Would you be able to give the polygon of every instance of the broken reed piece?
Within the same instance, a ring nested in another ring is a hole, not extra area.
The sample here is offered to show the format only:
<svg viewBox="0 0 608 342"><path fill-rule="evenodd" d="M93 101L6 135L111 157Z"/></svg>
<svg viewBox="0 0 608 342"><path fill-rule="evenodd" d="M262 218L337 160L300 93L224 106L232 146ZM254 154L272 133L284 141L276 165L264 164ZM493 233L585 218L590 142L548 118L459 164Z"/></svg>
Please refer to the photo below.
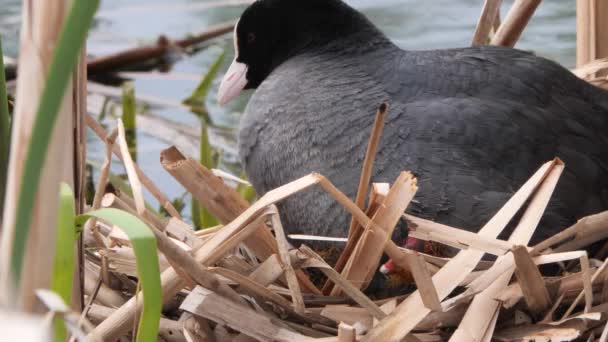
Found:
<svg viewBox="0 0 608 342"><path fill-rule="evenodd" d="M206 208L223 223L227 223L233 220L250 207L249 203L235 190L226 185L221 178L216 176L209 170L196 161L183 155L177 148L171 147L161 152L161 165L179 182ZM278 253L276 241L266 226L262 223L259 229L244 242L247 246L260 260L264 260L273 254ZM305 291L316 293L320 293L304 272L296 272L300 283Z"/></svg>
<svg viewBox="0 0 608 342"><path fill-rule="evenodd" d="M134 48L110 55L96 58L88 61L87 65L88 73L92 75L99 73L118 70L134 64L143 62L151 59L160 58L167 54L174 46L183 49L209 40L231 32L233 31L235 21L219 24L208 28L204 31L178 40L170 40L163 36L159 37L156 44Z"/></svg>
<svg viewBox="0 0 608 342"><path fill-rule="evenodd" d="M141 217L146 209L142 191L141 182L135 169L133 160L129 152L129 148L127 143L124 125L121 119L117 119L118 138L118 144L123 157L122 161L128 176L129 184L130 185L135 203L135 209Z"/></svg>
<svg viewBox="0 0 608 342"><path fill-rule="evenodd" d="M352 283L359 289L365 289L371 280L378 267L384 249L402 215L417 191L416 179L410 172L403 172L397 177L388 194L371 221L377 228L372 228L372 226L366 226L362 235L342 272L342 276ZM341 292L335 287L331 294L335 296ZM381 229L383 234L376 234L376 229Z"/></svg>
<svg viewBox="0 0 608 342"><path fill-rule="evenodd" d="M433 311L443 311L441 305L438 295L430 274L426 267L426 263L423 258L413 251L408 252L410 253L404 253L406 259L411 273L414 279L416 286L420 293L422 301L427 308Z"/></svg>
<svg viewBox="0 0 608 342"><path fill-rule="evenodd" d="M172 217L181 218L181 216L172 204L171 202L160 190L146 174L139 168L137 164L133 165L142 183ZM92 115L85 113L84 115L87 126L92 129L97 136L103 141L108 137L108 133L103 127ZM118 146L114 145L111 151L122 161L123 159L122 152Z"/></svg>
<svg viewBox="0 0 608 342"><path fill-rule="evenodd" d="M540 318L551 307L551 299L543 278L538 268L535 264L526 247L524 246L517 246L512 250L515 264L515 274L521 287L524 298L531 312L536 318Z"/></svg>
<svg viewBox="0 0 608 342"><path fill-rule="evenodd" d="M387 183L373 183L371 188L368 207L365 212L366 216L371 217L375 214L378 209L382 204L390 189L390 185ZM352 238L347 238L347 243L342 252L334 267L336 271L340 272L350 257L360 238L362 230L359 228ZM323 294L328 295L330 294L333 288L333 284L330 279L327 279L322 289ZM359 222L358 227L360 228L361 224Z"/></svg>
<svg viewBox="0 0 608 342"><path fill-rule="evenodd" d="M298 249L309 258L305 261L302 267L312 267L317 268L321 271L339 287L341 288L343 292L368 311L373 317L380 319L386 317L386 314L372 301L366 296L359 289L346 279L340 275L337 271L330 266L318 255L306 245L303 245Z"/></svg>
<svg viewBox="0 0 608 342"><path fill-rule="evenodd" d="M471 46L486 45L490 37L490 33L494 26L495 22L499 20L499 14L500 6L503 0L485 0L474 34Z"/></svg>
<svg viewBox="0 0 608 342"><path fill-rule="evenodd" d="M355 200L355 204L362 210L365 204L365 200L368 190L372 174L373 166L375 158L382 134L385 122L386 115L389 107L387 103L383 103L378 108L365 156L363 164ZM362 232L362 227L358 224L357 220L353 217L350 224L348 234L348 242L338 259L334 267L340 273L346 264L360 237ZM328 280L323 287L323 293L328 294L331 292L331 284Z"/></svg>
<svg viewBox="0 0 608 342"><path fill-rule="evenodd" d="M497 45L509 47L513 47L516 43L521 35L527 24L533 15L536 9L540 4L541 0L515 0L501 25L491 41L491 45Z"/></svg>
<svg viewBox="0 0 608 342"><path fill-rule="evenodd" d="M108 136L104 140L106 148L105 151L105 158L99 172L98 182L96 188L91 210L95 210L100 208L102 199L108 182L110 171L112 152L115 140L118 134L118 129L114 128ZM91 232L98 247L106 248L106 244L102 236L97 229L97 218L93 217L85 224L85 231L89 231Z"/></svg>

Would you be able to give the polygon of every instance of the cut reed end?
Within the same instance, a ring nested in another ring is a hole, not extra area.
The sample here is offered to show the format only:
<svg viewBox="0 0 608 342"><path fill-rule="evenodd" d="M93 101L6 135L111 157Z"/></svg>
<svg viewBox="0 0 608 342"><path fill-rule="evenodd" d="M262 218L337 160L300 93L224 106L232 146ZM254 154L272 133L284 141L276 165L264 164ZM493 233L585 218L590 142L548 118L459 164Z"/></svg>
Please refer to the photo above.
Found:
<svg viewBox="0 0 608 342"><path fill-rule="evenodd" d="M182 163L186 161L187 159L175 146L171 146L161 152L160 162L165 168L172 169L176 168Z"/></svg>

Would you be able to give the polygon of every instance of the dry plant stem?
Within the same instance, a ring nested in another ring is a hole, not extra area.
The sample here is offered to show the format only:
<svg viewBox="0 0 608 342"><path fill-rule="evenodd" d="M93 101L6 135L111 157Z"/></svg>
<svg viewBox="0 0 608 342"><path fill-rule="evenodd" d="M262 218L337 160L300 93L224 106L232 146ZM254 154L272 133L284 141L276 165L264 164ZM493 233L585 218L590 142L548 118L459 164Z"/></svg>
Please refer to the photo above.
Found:
<svg viewBox="0 0 608 342"><path fill-rule="evenodd" d="M103 321L113 314L117 310L106 306L96 304L92 304L87 316L90 321L94 323L98 323ZM183 328L183 324L181 322L175 321L161 317L160 322L159 331L159 335L164 338L180 332Z"/></svg>
<svg viewBox="0 0 608 342"><path fill-rule="evenodd" d="M342 322L341 322L338 327L338 342L352 342L356 341L356 333L355 329L351 326Z"/></svg>
<svg viewBox="0 0 608 342"><path fill-rule="evenodd" d="M605 1L593 0L576 0L577 18L576 30L577 36L577 68L591 62L596 59L603 58L608 56L608 23L604 19L608 12L608 5ZM597 76L605 76L607 72L600 72Z"/></svg>
<svg viewBox="0 0 608 342"><path fill-rule="evenodd" d="M483 5L482 12L478 21L472 42L472 46L485 45L489 38L490 33L493 27L496 20L498 20L500 6L503 0L485 0Z"/></svg>
<svg viewBox="0 0 608 342"><path fill-rule="evenodd" d="M372 174L373 165L382 134L385 122L385 118L388 110L388 105L384 103L378 108L367 149L361 173L360 179L356 196L355 203L360 209L364 209L365 200L368 190ZM361 226L357 222L357 220L353 217L350 224L348 236L349 241L336 263L335 268L340 273L348 260L362 232ZM330 286L330 282L324 285L324 290Z"/></svg>
<svg viewBox="0 0 608 342"><path fill-rule="evenodd" d="M415 194L417 190L416 180L410 172L402 172L394 183L384 201L374 216L371 222L380 227L378 230L383 230L382 234L376 234L376 229L369 226L365 226L364 232L348 262L342 272L343 277L350 281L356 287L362 289L367 287L377 269L384 247L389 240L396 225ZM335 288L331 295L338 295L339 291Z"/></svg>
<svg viewBox="0 0 608 342"><path fill-rule="evenodd" d="M171 203L171 202L160 190L144 172L139 168L137 164L133 164L136 170L140 180L143 184L171 216L181 219L181 216ZM87 113L85 116L86 125L90 127L100 139L105 140L108 135L106 130L101 125L94 117ZM112 151L122 162L123 158L122 153L118 146L114 146Z"/></svg>
<svg viewBox="0 0 608 342"><path fill-rule="evenodd" d="M269 210L270 210L271 220L273 229L274 229L279 252L284 269L284 271L291 294L292 299L295 311L301 314L305 313L305 307L297 277L291 263L289 252L289 244L286 238L276 205L272 205Z"/></svg>
<svg viewBox="0 0 608 342"><path fill-rule="evenodd" d="M419 292L414 292L397 307L387 318L383 320L364 337L363 341L398 341L405 337L420 322L430 313L429 309L425 308ZM496 237L506 226L512 218L542 182L555 165L556 160L543 165L517 192L483 228L479 231L480 235L488 237ZM437 273L433 277L433 281L437 290L439 298L442 299L449 295L460 282L474 269L476 264L483 257L483 252L470 250L460 252L453 258Z"/></svg>
<svg viewBox="0 0 608 342"><path fill-rule="evenodd" d="M298 192L317 184L323 188L364 226L370 226L376 229L382 230L374 223L346 196L321 175L313 173L280 187L270 191L231 222L215 233L195 254L195 258L198 262L208 265L213 258L217 261L217 249L230 250L243 241L236 239L230 239L235 233L243 229L248 225L258 225L255 216L259 219L265 208ZM90 334L91 338L113 339L128 331L133 318L141 303L136 303L133 297L127 303L120 308L111 316L103 322ZM168 302L184 285L173 269L169 268L162 273L161 280L163 291L163 300ZM351 294L362 296L358 303L368 303L369 299L356 289ZM335 278L340 280L339 274L325 264L323 264L339 276ZM347 281L342 288L353 287ZM386 315L378 309L380 317Z"/></svg>
<svg viewBox="0 0 608 342"><path fill-rule="evenodd" d="M228 22L211 27L200 33L180 40L170 41L165 37L160 37L157 44L130 49L119 53L98 58L89 61L88 66L88 70L90 74L119 69L140 62L151 59L163 57L174 45L180 48L186 48L190 46L195 45L233 31L234 22Z"/></svg>
<svg viewBox="0 0 608 342"><path fill-rule="evenodd" d="M222 282L212 273L207 270L204 266L199 264L193 257L173 242L157 227L151 227L151 231L154 233L159 249L167 258L173 267L179 265L176 270L178 274L182 271L189 276L200 285L204 287L212 290L236 302L244 303L244 300L233 290L227 285ZM113 194L106 194L103 201L104 207L113 207L130 212L135 214L134 209L119 199Z"/></svg>
<svg viewBox="0 0 608 342"><path fill-rule="evenodd" d="M290 302L285 299L280 295L273 292L264 286L253 281L247 277L230 270L222 268L213 268L212 271L233 281L239 284L244 292L250 295L259 297L266 301L272 302L279 306L289 315L301 321L333 327L335 327L335 322L332 321L316 314L303 313L299 313L294 310Z"/></svg>
<svg viewBox="0 0 608 342"><path fill-rule="evenodd" d="M491 44L512 47L515 45L530 19L533 15L541 0L515 0L512 6L502 24L492 39Z"/></svg>
<svg viewBox="0 0 608 342"><path fill-rule="evenodd" d="M513 250L514 260L516 268L515 273L519 281L526 302L532 313L537 317L538 317L547 311L551 305L551 299L542 276L538 268L535 264L527 250L527 248L523 246L516 246Z"/></svg>
<svg viewBox="0 0 608 342"><path fill-rule="evenodd" d="M186 157L174 147L161 151L161 162L164 168L177 180L206 208L223 223L228 223L250 208L249 203L237 192L228 186L218 177L195 160ZM273 254L278 253L276 241L266 226L261 224L257 232L246 240L245 244L260 260L264 260ZM303 272L297 272L298 279L304 289L314 293L321 294Z"/></svg>
<svg viewBox="0 0 608 342"><path fill-rule="evenodd" d="M450 341L467 341L472 337L479 336L483 334L487 334L492 335L492 330L495 326L494 321L494 317L497 313L500 303L494 300L498 293L506 288L515 268L509 267L509 270L500 275L489 287L474 297L459 327L453 335ZM564 164L559 160L554 160L550 165L549 171L539 185L537 191L533 195L528 206L510 237L508 242L522 244L527 244L531 238L544 212L564 168ZM497 261L508 259L512 261L514 257L511 255L500 257Z"/></svg>
<svg viewBox="0 0 608 342"><path fill-rule="evenodd" d="M385 118L388 110L388 105L384 102L378 109L376 115L368 146L366 152L356 196L355 203L360 209L364 209L365 200L368 190L375 158L382 134L385 122ZM351 220L348 237L349 239L361 228L357 223L357 219L353 218Z"/></svg>
<svg viewBox="0 0 608 342"><path fill-rule="evenodd" d="M387 183L373 183L370 194L368 207L365 213L368 217L373 217L384 201L390 190L390 185ZM344 266L350 257L360 238L362 230L358 229L356 234L349 239L334 267L335 271L341 272ZM333 285L329 279L327 279L322 289L323 294L329 295L333 289ZM359 223L357 227L362 227Z"/></svg>
<svg viewBox="0 0 608 342"><path fill-rule="evenodd" d="M135 202L135 207L138 214L142 216L145 210L145 205L143 197L141 182L140 181L135 168L134 163L129 152L129 148L126 139L124 124L121 119L117 119L118 137L119 146L123 157L122 161L126 170Z"/></svg>
<svg viewBox="0 0 608 342"><path fill-rule="evenodd" d="M116 127L105 139L106 148L105 159L100 170L99 178L94 197L91 210L95 210L100 208L102 199L106 188L110 172L112 150L114 145L114 142L118 134L118 130ZM98 246L104 248L106 247L105 241L97 229L97 218L92 218L86 223L85 229L92 232L94 238Z"/></svg>
<svg viewBox="0 0 608 342"><path fill-rule="evenodd" d="M26 1L22 7L19 62L21 66L19 71L13 116L9 161L6 183L2 233L2 240L0 248L0 300L3 304L29 312L48 312L33 293L37 289L50 287L56 231L58 196L60 182L65 182L74 188L74 114L73 81L67 85L46 154L47 160L52 161L45 164L40 174L40 182L37 189L30 189L37 193L31 213L31 222L24 253L20 289L13 288L13 281L9 266L12 260L12 248L15 232L28 227L15 227L18 202L26 157L37 111L48 72L65 16L70 8L69 1L61 0L37 2Z"/></svg>
<svg viewBox="0 0 608 342"><path fill-rule="evenodd" d="M592 291L589 286L578 294L576 298L571 305L567 310L562 317L562 319L566 319L573 311L576 307L584 295L586 301L585 312L588 312L592 303ZM584 260L581 260L581 268L583 272L583 277L590 277L587 281L592 285L602 273L608 265L608 258L602 264L596 271L592 276L589 275L588 264L587 269L583 269L584 265ZM585 255L586 258L586 252Z"/></svg>

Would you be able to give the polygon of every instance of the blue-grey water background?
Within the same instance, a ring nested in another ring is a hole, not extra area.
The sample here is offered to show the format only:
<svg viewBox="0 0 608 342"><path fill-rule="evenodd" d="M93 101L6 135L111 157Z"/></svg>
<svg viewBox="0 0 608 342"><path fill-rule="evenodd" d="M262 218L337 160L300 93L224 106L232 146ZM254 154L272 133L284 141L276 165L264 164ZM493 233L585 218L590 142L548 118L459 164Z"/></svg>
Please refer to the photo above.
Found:
<svg viewBox="0 0 608 342"><path fill-rule="evenodd" d="M155 41L160 34L175 38L201 31L211 25L236 19L246 6L243 0L174 0L170 1L154 0L103 0L88 42L88 54L98 56ZM470 43L483 0L351 0L347 2L364 13L399 46L405 49L434 49L466 46ZM211 124L221 127L229 142L233 142L240 115L246 103L247 95L224 107L218 107L215 96L221 75L232 59L232 44L229 34L226 39L218 40L216 46L179 59L169 71L182 76L174 80L139 77L134 78L137 93L176 101L180 101L189 95L198 83L197 77L204 74L223 48L228 50L222 70L215 81L206 103L210 116ZM521 49L532 50L538 54L555 60L567 67L573 67L575 62L575 0L556 0L543 2L516 46ZM140 165L170 198L181 197L184 191L162 168L159 162L159 151L169 146L171 141L138 130L137 158ZM0 0L0 33L3 39L4 54L13 57L17 56L20 19L20 0ZM162 108L154 107L155 114L192 127L199 126L199 118L186 110L173 107ZM88 159L100 163L103 159L103 146L97 138L89 133L88 142ZM238 159L226 148L221 167L235 173L239 172ZM501 10L503 19L512 1L504 1ZM116 162L114 171L120 173L122 167ZM185 210L184 215L189 217L189 210ZM146 196L152 203L152 197Z"/></svg>

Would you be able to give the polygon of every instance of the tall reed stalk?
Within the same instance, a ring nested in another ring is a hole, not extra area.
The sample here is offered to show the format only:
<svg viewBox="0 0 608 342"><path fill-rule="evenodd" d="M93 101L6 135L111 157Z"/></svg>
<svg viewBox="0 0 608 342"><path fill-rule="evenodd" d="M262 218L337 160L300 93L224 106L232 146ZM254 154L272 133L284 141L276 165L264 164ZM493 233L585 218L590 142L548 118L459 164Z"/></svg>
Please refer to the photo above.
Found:
<svg viewBox="0 0 608 342"><path fill-rule="evenodd" d="M9 158L10 144L10 121L6 85L5 69L3 59L2 40L0 35L0 228L1 226L4 204L4 200Z"/></svg>
<svg viewBox="0 0 608 342"><path fill-rule="evenodd" d="M100 0L79 1L47 0L39 3L24 2L19 76L16 113L13 125L12 141L7 192L12 201L6 201L2 242L2 269L0 289L6 303L31 311L41 310L32 292L37 288L49 288L55 234L58 203L56 199L61 181L73 182L74 166L74 140L73 133L74 117L72 88L68 90L76 64ZM56 125L57 118L61 116L61 125ZM68 13L68 2L72 4Z"/></svg>

